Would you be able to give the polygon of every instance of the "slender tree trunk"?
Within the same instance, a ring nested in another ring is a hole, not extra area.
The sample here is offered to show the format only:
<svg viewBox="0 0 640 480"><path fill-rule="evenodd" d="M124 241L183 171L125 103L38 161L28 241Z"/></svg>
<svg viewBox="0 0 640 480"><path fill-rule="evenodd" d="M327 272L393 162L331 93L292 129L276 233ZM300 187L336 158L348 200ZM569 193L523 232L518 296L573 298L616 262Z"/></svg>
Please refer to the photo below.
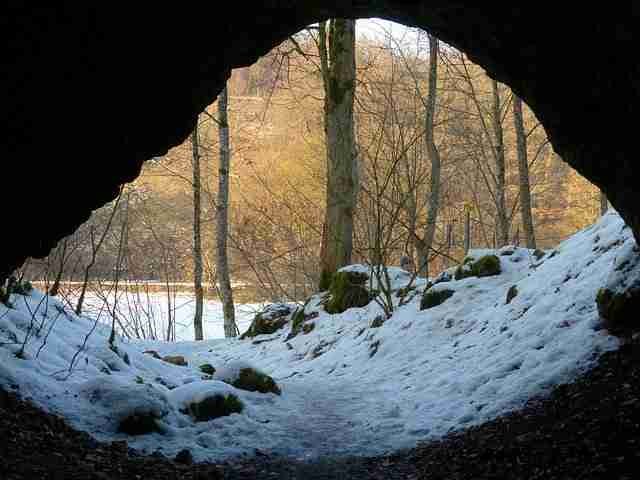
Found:
<svg viewBox="0 0 640 480"><path fill-rule="evenodd" d="M66 237L63 241L62 247L60 253L58 270L53 284L48 293L51 296L56 296L58 295L66 261L66 254L68 246L69 237Z"/></svg>
<svg viewBox="0 0 640 480"><path fill-rule="evenodd" d="M428 205L427 220L423 238L416 242L418 261L419 275L427 277L428 273L428 256L434 241L440 202L441 172L441 160L434 136L434 124L437 90L439 43L438 39L429 34L429 45L430 55L429 64L430 70L428 88L428 96L425 103L425 130L424 137L427 154L429 158L431 166L430 191L427 201Z"/></svg>
<svg viewBox="0 0 640 480"><path fill-rule="evenodd" d="M194 333L195 341L204 340L203 329L203 289L202 285L203 271L201 232L201 186L200 157L198 133L198 125L196 121L196 125L191 135L192 143L193 198L194 206L193 235L194 288L195 294Z"/></svg>
<svg viewBox="0 0 640 480"><path fill-rule="evenodd" d="M465 209L464 232L464 251L466 257L471 247L471 209L467 207Z"/></svg>
<svg viewBox="0 0 640 480"><path fill-rule="evenodd" d="M238 332L235 320L235 311L229 271L227 248L228 223L229 187L230 153L229 128L228 121L228 94L226 86L220 94L218 98L219 143L220 147L219 158L219 177L216 210L216 262L217 276L221 298L223 304L224 326L225 338L236 337Z"/></svg>
<svg viewBox="0 0 640 480"><path fill-rule="evenodd" d="M506 206L506 166L504 142L504 137L502 125L500 97L498 83L496 80L492 80L493 99L492 106L492 121L495 139L496 183L496 240L497 246L505 246L509 241L509 224Z"/></svg>
<svg viewBox="0 0 640 480"><path fill-rule="evenodd" d="M602 215L606 214L609 208L609 203L605 193L601 191L600 194L600 214Z"/></svg>
<svg viewBox="0 0 640 480"><path fill-rule="evenodd" d="M513 110L514 124L516 136L519 179L520 205L521 219L527 248L532 249L536 249L536 244L531 204L531 197L527 148L527 140L524 127L524 123L522 109L522 101L518 96L514 94L513 101Z"/></svg>
<svg viewBox="0 0 640 480"><path fill-rule="evenodd" d="M329 22L328 47L327 42L326 22L320 23L319 47L322 75L325 92L324 115L327 164L327 182L325 224L321 254L321 269L320 290L326 289L332 274L340 268L351 262L353 235L353 219L358 187L358 174L356 160L355 137L353 118L356 73L355 64L355 20L335 19Z"/></svg>

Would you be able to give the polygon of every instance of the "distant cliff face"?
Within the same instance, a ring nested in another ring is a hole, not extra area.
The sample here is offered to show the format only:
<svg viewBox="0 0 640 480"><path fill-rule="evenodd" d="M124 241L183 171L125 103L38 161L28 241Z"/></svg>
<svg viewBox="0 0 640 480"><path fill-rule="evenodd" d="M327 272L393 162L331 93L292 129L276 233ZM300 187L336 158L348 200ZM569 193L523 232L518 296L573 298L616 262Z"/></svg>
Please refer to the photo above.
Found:
<svg viewBox="0 0 640 480"><path fill-rule="evenodd" d="M640 208L636 186L640 179L634 134L628 132L632 112L640 107L637 54L639 7L629 2L604 10L598 5L581 7L555 2L490 6L463 1L435 2L403 0L312 0L286 1L272 0L263 2L230 2L222 8L218 3L153 5L104 3L30 7L22 2L6 2L1 8L0 29L3 33L3 99L0 110L2 138L0 153L5 191L2 220L4 248L0 257L0 277L7 274L28 256L45 256L60 238L72 232L93 210L116 196L119 185L136 178L143 162L180 143L192 129L197 113L214 100L233 67L247 66L291 34L320 19L339 16L380 16L427 29L464 51L497 79L509 85L530 105L545 126L557 152L586 177L602 187L640 239Z"/></svg>

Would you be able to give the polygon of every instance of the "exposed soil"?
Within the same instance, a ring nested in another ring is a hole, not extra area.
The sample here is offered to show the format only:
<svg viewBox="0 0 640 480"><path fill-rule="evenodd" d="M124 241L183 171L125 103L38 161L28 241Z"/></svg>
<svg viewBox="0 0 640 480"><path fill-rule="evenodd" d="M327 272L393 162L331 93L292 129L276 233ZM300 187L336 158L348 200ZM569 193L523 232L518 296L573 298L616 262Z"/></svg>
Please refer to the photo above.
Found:
<svg viewBox="0 0 640 480"><path fill-rule="evenodd" d="M60 418L46 413L10 393L0 391L0 479L14 480L21 479L217 479L334 479L498 479L637 479L636 467L640 467L640 342L634 341L623 346L620 350L603 355L597 367L570 385L559 386L547 399L530 401L524 409L484 424L388 457L364 458L327 458L310 462L300 462L262 455L220 464L189 464L188 454L182 463L162 457L138 455L123 442L104 444L94 441L89 435L72 429Z"/></svg>

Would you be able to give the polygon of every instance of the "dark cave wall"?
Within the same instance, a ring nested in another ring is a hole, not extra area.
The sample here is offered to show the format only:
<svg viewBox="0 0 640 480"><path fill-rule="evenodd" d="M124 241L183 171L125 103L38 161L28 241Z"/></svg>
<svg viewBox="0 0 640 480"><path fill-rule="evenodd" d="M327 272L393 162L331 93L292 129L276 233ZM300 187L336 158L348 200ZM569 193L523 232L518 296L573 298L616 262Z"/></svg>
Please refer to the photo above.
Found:
<svg viewBox="0 0 640 480"><path fill-rule="evenodd" d="M467 53L497 79L511 86L532 108L546 127L556 151L580 172L603 189L640 239L640 206L636 186L640 178L631 113L640 104L639 67L636 61L640 8L632 2L614 2L608 8L543 1L521 5L498 5L466 1L354 0L227 2L224 12L216 2L148 3L92 3L59 2L52 6L29 6L13 0L1 5L0 30L3 37L3 100L0 110L2 177L5 181L4 244L0 258L0 276L6 275L30 256L44 256L64 236L72 232L94 210L116 196L119 185L136 178L144 160L161 155L188 136L198 113L214 100L232 68L251 64L289 35L318 20L338 16L362 17L378 16L425 28Z"/></svg>

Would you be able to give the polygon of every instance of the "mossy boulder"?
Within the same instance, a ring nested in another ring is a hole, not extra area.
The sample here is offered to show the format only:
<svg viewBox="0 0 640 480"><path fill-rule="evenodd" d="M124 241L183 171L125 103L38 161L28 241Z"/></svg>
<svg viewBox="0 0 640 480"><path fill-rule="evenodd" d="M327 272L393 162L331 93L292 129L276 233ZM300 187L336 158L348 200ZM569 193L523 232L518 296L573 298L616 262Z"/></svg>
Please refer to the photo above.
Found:
<svg viewBox="0 0 640 480"><path fill-rule="evenodd" d="M330 296L325 306L327 313L334 314L341 313L350 308L363 307L367 305L373 298L373 294L365 287L368 277L365 273L349 271L339 271L333 276L329 290Z"/></svg>
<svg viewBox="0 0 640 480"><path fill-rule="evenodd" d="M599 314L604 326L611 334L623 336L634 332L640 330L640 323L637 319L637 315L640 310L640 288L630 289L626 291L618 293L606 288L602 288L597 292L596 301Z"/></svg>
<svg viewBox="0 0 640 480"><path fill-rule="evenodd" d="M188 366L188 362L185 360L184 356L178 355L174 355L176 356L166 356L162 358L163 361L177 366Z"/></svg>
<svg viewBox="0 0 640 480"><path fill-rule="evenodd" d="M470 277L485 277L499 275L501 272L501 266L499 257L495 255L491 254L489 255L485 255L476 260L470 257L465 258L464 263L455 270L455 279L459 280Z"/></svg>
<svg viewBox="0 0 640 480"><path fill-rule="evenodd" d="M244 406L238 397L232 394L216 394L207 397L200 401L190 403L183 412L189 415L197 422L202 422L229 415L243 412Z"/></svg>
<svg viewBox="0 0 640 480"><path fill-rule="evenodd" d="M443 303L455 293L453 290L446 289L434 290L429 289L425 291L421 300L420 310L424 310L435 307Z"/></svg>
<svg viewBox="0 0 640 480"><path fill-rule="evenodd" d="M285 326L287 322L287 316L292 312L293 308L292 306L285 304L278 303L269 305L255 316L249 328L239 339L251 338L259 335L268 334L272 334Z"/></svg>
<svg viewBox="0 0 640 480"><path fill-rule="evenodd" d="M247 391L265 393L273 393L277 395L281 395L281 389L273 379L273 378L266 374L252 368L249 367L241 369L237 377L230 384L239 389Z"/></svg>
<svg viewBox="0 0 640 480"><path fill-rule="evenodd" d="M199 370L203 373L207 375L214 375L216 371L216 369L210 364L206 363L199 366Z"/></svg>

